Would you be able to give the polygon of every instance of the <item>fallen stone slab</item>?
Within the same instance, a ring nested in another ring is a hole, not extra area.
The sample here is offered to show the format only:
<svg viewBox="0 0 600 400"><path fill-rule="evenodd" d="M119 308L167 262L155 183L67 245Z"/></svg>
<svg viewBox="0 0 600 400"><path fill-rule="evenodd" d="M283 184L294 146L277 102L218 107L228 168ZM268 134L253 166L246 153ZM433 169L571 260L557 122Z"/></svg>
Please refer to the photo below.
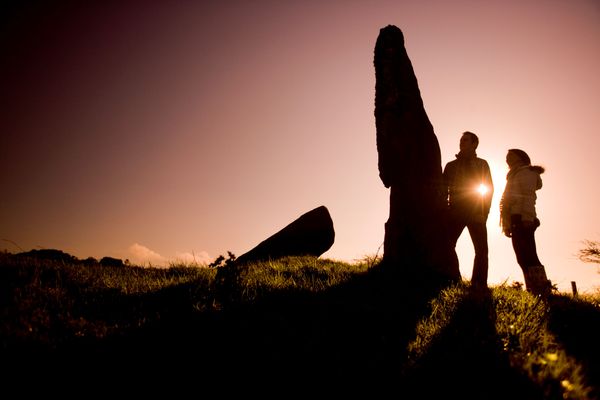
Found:
<svg viewBox="0 0 600 400"><path fill-rule="evenodd" d="M301 256L308 255L318 257L331 248L334 242L335 234L333 223L328 209L324 206L320 206L310 211L305 213L285 227L260 243L256 247L236 258L236 264L238 265L250 262L261 261L278 258L286 256Z"/></svg>

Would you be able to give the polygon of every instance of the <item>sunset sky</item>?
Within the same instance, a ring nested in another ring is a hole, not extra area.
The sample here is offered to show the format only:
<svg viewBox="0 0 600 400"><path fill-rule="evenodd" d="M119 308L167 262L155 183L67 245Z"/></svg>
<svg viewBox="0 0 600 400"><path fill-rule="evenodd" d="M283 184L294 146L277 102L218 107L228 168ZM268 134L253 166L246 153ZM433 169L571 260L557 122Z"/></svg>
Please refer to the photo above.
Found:
<svg viewBox="0 0 600 400"><path fill-rule="evenodd" d="M490 253L489 283L524 281L509 239L500 234L498 204L506 179L505 151L516 147L527 151L534 163L546 167L537 207L542 224L536 234L539 254L549 277L562 291L570 291L570 281L576 281L581 293L600 288L599 266L577 260L584 240L600 240L600 7L598 0L404 1L126 1L114 2L16 2L20 6L5 7L0 18L0 248L12 252L41 248L60 249L81 258L110 256L158 266L177 260L211 261L228 250L239 256L305 212L324 204L331 213L336 234L335 243L322 257L351 261L381 252L389 205L388 192L378 178L374 108L375 78L372 55L379 30L390 23L402 29L427 112L439 140L443 164L454 159L462 131L471 130L480 136L479 156L489 161L496 186L488 226ZM466 229L457 246L463 276L470 279L473 251Z"/></svg>

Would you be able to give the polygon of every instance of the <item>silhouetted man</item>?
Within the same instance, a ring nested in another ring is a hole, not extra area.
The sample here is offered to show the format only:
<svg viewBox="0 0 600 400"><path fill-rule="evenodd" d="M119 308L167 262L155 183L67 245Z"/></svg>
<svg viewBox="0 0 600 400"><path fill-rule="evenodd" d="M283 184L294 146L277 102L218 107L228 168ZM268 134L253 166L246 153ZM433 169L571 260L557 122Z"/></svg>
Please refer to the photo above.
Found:
<svg viewBox="0 0 600 400"><path fill-rule="evenodd" d="M467 131L462 134L460 141L460 151L456 156L456 160L447 163L443 173L444 183L448 193L449 224L448 228L449 238L454 246L466 226L474 246L475 254L471 283L473 287L480 288L487 287L488 268L488 251L486 223L490 208L493 191L493 185L489 165L485 160L477 157L476 152L479 143L479 139L474 133ZM458 266L458 257L454 260Z"/></svg>

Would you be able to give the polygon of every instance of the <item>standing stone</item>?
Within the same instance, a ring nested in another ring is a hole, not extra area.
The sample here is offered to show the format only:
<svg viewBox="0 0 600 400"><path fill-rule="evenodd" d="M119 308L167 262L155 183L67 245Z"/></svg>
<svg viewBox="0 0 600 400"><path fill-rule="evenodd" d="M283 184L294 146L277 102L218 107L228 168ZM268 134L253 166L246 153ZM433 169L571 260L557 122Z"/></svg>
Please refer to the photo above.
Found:
<svg viewBox="0 0 600 400"><path fill-rule="evenodd" d="M393 265L412 275L431 276L452 280L460 279L459 267L452 262L453 249L446 235L446 197L444 193L440 150L436 135L424 108L417 80L405 48L402 31L395 26L390 25L381 29L376 43L374 61L376 80L375 111L379 174L384 186L390 188L390 213L385 229L383 265Z"/></svg>

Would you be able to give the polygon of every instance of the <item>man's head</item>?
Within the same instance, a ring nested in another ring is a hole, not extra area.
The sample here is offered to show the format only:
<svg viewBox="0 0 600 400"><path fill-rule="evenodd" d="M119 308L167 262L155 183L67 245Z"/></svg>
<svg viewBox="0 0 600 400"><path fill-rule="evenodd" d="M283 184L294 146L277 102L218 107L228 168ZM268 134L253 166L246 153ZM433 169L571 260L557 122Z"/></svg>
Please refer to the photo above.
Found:
<svg viewBox="0 0 600 400"><path fill-rule="evenodd" d="M468 152L472 151L474 152L478 146L479 140L477 136L473 133L469 131L465 131L462 135L460 141L460 148L461 152Z"/></svg>

